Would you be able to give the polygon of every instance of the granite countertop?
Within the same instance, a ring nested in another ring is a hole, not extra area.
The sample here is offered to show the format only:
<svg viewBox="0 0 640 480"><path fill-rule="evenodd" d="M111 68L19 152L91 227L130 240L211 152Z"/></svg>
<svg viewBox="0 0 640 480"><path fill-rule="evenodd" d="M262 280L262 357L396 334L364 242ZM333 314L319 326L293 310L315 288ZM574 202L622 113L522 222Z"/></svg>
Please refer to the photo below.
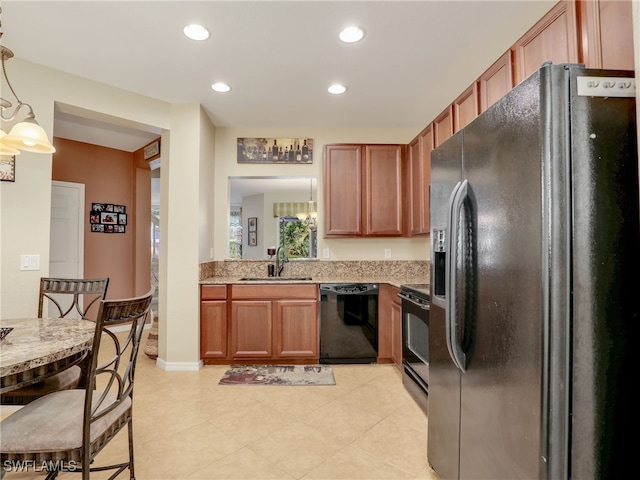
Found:
<svg viewBox="0 0 640 480"><path fill-rule="evenodd" d="M282 277L268 278L266 268L274 262L261 260L253 261L242 261L209 262L201 265L199 284L206 285L243 284L309 284L332 283L367 283L388 284L398 287L403 284L429 284L429 261L323 261L315 260L286 262ZM261 280L240 280L244 278L257 278Z"/></svg>
<svg viewBox="0 0 640 480"><path fill-rule="evenodd" d="M260 284L264 283L276 285L281 284L309 284L332 283L386 283L399 288L403 284L422 284L429 283L428 279L421 277L417 278L413 277L397 278L399 277L388 277L382 276L360 277L345 277L323 276L310 277L312 280L301 279L298 277L289 278L285 277L277 277L279 280L266 278L264 281L248 280L240 280L245 277L229 276L215 276L204 279L199 282L202 285L241 284Z"/></svg>

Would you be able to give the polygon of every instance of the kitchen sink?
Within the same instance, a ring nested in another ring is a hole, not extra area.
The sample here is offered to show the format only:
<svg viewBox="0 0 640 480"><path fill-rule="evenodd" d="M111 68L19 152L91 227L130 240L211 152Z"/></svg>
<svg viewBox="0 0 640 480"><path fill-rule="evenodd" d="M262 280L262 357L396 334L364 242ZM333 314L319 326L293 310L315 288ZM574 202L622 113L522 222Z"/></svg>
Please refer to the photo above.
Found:
<svg viewBox="0 0 640 480"><path fill-rule="evenodd" d="M284 281L308 281L312 280L312 277L242 277L239 281L250 281L263 282Z"/></svg>

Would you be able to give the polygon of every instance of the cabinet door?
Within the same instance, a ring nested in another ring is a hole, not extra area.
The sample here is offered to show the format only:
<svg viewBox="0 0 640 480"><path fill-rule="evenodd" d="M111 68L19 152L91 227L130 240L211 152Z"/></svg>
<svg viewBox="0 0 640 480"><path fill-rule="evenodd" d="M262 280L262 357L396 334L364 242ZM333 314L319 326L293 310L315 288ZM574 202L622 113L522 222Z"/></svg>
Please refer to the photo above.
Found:
<svg viewBox="0 0 640 480"><path fill-rule="evenodd" d="M606 69L634 70L634 50L632 1L606 1L600 0L598 1L582 1L578 3L580 18L581 49L582 61L587 68Z"/></svg>
<svg viewBox="0 0 640 480"><path fill-rule="evenodd" d="M280 300L274 302L275 312L275 347L276 357L319 358L319 330L317 304L317 300Z"/></svg>
<svg viewBox="0 0 640 480"><path fill-rule="evenodd" d="M578 63L576 12L574 0L563 0L554 7L513 46L516 69L516 83L520 82L539 69L544 62L550 61L554 63Z"/></svg>
<svg viewBox="0 0 640 480"><path fill-rule="evenodd" d="M325 236L358 236L362 234L362 222L361 218L362 206L361 176L362 172L362 147L358 145L326 145L324 162Z"/></svg>
<svg viewBox="0 0 640 480"><path fill-rule="evenodd" d="M392 286L388 284L379 284L378 309L378 363L383 359L388 359L392 358L392 319L391 306L392 302L391 295Z"/></svg>
<svg viewBox="0 0 640 480"><path fill-rule="evenodd" d="M227 304L226 300L202 300L200 314L201 328L200 336L201 344L201 358L226 358L228 353L227 346Z"/></svg>
<svg viewBox="0 0 640 480"><path fill-rule="evenodd" d="M399 289L395 288L393 291L392 296L393 300L391 304L391 357L395 364L400 368L402 368L402 312L401 303L397 301Z"/></svg>
<svg viewBox="0 0 640 480"><path fill-rule="evenodd" d="M364 178L363 198L365 223L364 234L376 236L402 236L403 231L402 213L403 209L402 168L402 147L398 145L366 145L365 149Z"/></svg>
<svg viewBox="0 0 640 480"><path fill-rule="evenodd" d="M475 82L470 86L453 102L454 112L454 133L460 130L477 117L479 112L478 93L477 83Z"/></svg>
<svg viewBox="0 0 640 480"><path fill-rule="evenodd" d="M408 144L407 151L407 176L406 183L407 187L406 198L406 208L405 210L407 218L407 232L409 236L417 235L423 233L421 230L421 220L420 216L421 194L420 190L415 184L414 177L420 177L420 159L421 155L420 140L419 135Z"/></svg>
<svg viewBox="0 0 640 480"><path fill-rule="evenodd" d="M407 215L409 235L429 234L429 199L430 177L430 164L431 152L434 148L432 124L423 130L409 146L407 185L408 189Z"/></svg>
<svg viewBox="0 0 640 480"><path fill-rule="evenodd" d="M433 122L434 134L434 146L437 147L453 135L454 121L453 106L449 105Z"/></svg>
<svg viewBox="0 0 640 480"><path fill-rule="evenodd" d="M488 69L483 73L479 80L480 111L483 112L501 98L513 88L512 51L510 50L503 55Z"/></svg>
<svg viewBox="0 0 640 480"><path fill-rule="evenodd" d="M272 301L248 300L232 301L232 358L267 358L272 356L273 352L272 340L273 336Z"/></svg>

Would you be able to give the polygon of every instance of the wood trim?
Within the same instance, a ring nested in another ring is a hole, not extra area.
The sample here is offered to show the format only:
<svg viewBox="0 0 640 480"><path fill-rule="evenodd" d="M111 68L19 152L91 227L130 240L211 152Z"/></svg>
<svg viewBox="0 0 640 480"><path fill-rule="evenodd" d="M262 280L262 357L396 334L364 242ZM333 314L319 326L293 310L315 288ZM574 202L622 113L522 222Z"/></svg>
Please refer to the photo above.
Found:
<svg viewBox="0 0 640 480"><path fill-rule="evenodd" d="M578 34L579 40L579 61L590 68L602 68L602 51L597 40L601 37L599 17L599 2L591 0L590 1L576 0L579 30ZM590 38L594 42L589 42Z"/></svg>

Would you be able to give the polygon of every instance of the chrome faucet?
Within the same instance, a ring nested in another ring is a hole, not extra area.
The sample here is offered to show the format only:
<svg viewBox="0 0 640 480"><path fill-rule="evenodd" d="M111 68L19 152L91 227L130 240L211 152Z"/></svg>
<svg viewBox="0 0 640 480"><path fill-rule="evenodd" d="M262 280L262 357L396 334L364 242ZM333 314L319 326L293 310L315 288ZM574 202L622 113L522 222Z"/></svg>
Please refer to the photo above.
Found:
<svg viewBox="0 0 640 480"><path fill-rule="evenodd" d="M275 257L276 263L275 271L275 275L279 277L284 269L284 262L288 262L288 258L286 249L281 245L277 249ZM282 259L281 256L281 251L282 253Z"/></svg>

